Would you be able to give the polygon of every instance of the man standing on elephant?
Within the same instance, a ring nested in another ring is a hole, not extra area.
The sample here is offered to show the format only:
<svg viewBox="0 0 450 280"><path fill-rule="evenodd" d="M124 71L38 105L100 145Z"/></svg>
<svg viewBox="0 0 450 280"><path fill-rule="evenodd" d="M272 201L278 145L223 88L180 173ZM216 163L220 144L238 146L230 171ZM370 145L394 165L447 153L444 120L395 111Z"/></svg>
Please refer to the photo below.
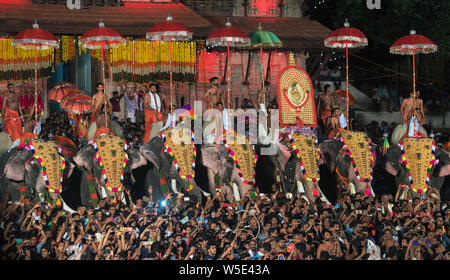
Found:
<svg viewBox="0 0 450 280"><path fill-rule="evenodd" d="M100 110L97 111L95 117L96 121L97 129L93 138L96 138L102 135L113 136L114 136L110 128L111 127L110 116L107 112L105 113L105 105L103 104L102 103ZM110 111L110 107L109 109L108 107L106 111ZM108 116L105 119L105 114Z"/></svg>
<svg viewBox="0 0 450 280"><path fill-rule="evenodd" d="M92 109L91 121L89 122L93 123L96 119L96 112L100 109L101 105L106 103L108 108L109 108L109 113L111 116L112 112L112 106L109 99L104 91L104 87L103 83L98 83L97 86L97 93L95 93L92 97L91 107Z"/></svg>
<svg viewBox="0 0 450 280"><path fill-rule="evenodd" d="M319 96L317 108L318 108L317 112L318 116L322 119L323 126L326 127L326 122L328 117L332 115L331 111L333 107L333 97L331 93L331 89L330 85L325 85L324 89L325 89L324 93L323 94Z"/></svg>
<svg viewBox="0 0 450 280"><path fill-rule="evenodd" d="M419 125L422 126L425 124L424 108L422 99L418 98L421 92L417 91L412 93L411 92L411 97L404 99L401 106L400 110L402 117L402 124L407 124L409 129L408 130L408 136L413 137L419 130Z"/></svg>
<svg viewBox="0 0 450 280"><path fill-rule="evenodd" d="M22 128L21 117L23 113L19 103L19 95L14 92L14 85L9 82L8 86L8 91L4 98L4 101L2 107L3 124L5 132L9 134L13 142L21 138L23 132Z"/></svg>
<svg viewBox="0 0 450 280"><path fill-rule="evenodd" d="M207 105L207 109L214 109L218 108L216 106L217 102L221 101L223 105L224 104L223 95L223 89L219 88L219 78L213 76L210 80L211 87L206 93L204 97L204 100Z"/></svg>
<svg viewBox="0 0 450 280"><path fill-rule="evenodd" d="M334 108L332 112L332 113L331 117L328 118L326 122L326 133L328 133L328 135L329 139L330 139L334 138L339 131L343 131L344 129L341 127L340 122L340 112L338 109Z"/></svg>
<svg viewBox="0 0 450 280"><path fill-rule="evenodd" d="M157 92L157 86L155 83L151 83L149 87L150 89L149 93L144 96L145 120L145 132L143 142L146 143L150 140L150 136L153 124L159 122L163 120L163 116L161 113L161 101L160 97Z"/></svg>

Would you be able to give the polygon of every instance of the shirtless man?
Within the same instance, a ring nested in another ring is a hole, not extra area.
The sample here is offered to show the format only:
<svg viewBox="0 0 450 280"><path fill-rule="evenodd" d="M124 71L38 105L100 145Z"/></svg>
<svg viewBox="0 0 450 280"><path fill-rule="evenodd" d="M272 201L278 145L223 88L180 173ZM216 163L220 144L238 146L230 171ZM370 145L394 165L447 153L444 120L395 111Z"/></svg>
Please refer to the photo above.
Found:
<svg viewBox="0 0 450 280"><path fill-rule="evenodd" d="M102 104L99 110L97 110L95 117L97 128L96 132L93 138L96 138L103 134L110 136L114 136L110 128L111 127L110 120L110 116L109 112L111 111L111 107L107 108L107 116L105 119L105 109L104 111L105 106L106 105Z"/></svg>
<svg viewBox="0 0 450 280"><path fill-rule="evenodd" d="M164 103L164 98L161 98L157 92L157 84L151 83L149 87L150 90L148 94L145 94L144 98L144 102L145 124L145 131L144 136L143 143L146 143L151 140L151 135L153 123L154 124L158 122L162 122L163 118L161 111L164 106L162 103ZM158 132L161 129L157 129Z"/></svg>
<svg viewBox="0 0 450 280"><path fill-rule="evenodd" d="M19 95L14 92L14 85L10 83L7 87L8 87L8 91L4 98L2 108L3 124L5 132L9 134L13 142L20 138L23 133L21 120L23 113L21 107L19 103Z"/></svg>
<svg viewBox="0 0 450 280"><path fill-rule="evenodd" d="M109 115L113 114L112 113L112 106L109 99L104 91L104 87L103 83L98 83L97 86L97 93L96 93L92 96L91 109L92 107L91 123L95 122L96 117L96 113L99 109L102 104L105 104L105 100L109 111Z"/></svg>
<svg viewBox="0 0 450 280"><path fill-rule="evenodd" d="M224 103L224 98L223 100L224 93L223 89L219 88L219 78L215 77L212 77L209 81L210 81L211 87L206 93L203 100L204 100L207 105L207 109L217 108L216 107L216 103L220 101L220 102Z"/></svg>
<svg viewBox="0 0 450 280"><path fill-rule="evenodd" d="M332 115L326 120L325 133L328 133L329 137L329 139L331 139L335 136L338 131L342 131L343 129L341 128L339 120L340 114L339 110L335 108L333 108L332 111Z"/></svg>
<svg viewBox="0 0 450 280"><path fill-rule="evenodd" d="M417 126L417 122L422 126L424 125L425 121L423 101L419 98L420 92L416 90L416 96L414 102L414 93L411 93L411 97L404 99L401 105L400 110L402 117L402 124L407 124L409 128L411 124L412 117L416 120L414 123L415 126ZM414 111L415 109L415 113L414 115ZM415 129L418 130L418 128Z"/></svg>
<svg viewBox="0 0 450 280"><path fill-rule="evenodd" d="M325 229L323 234L324 242L325 243L320 244L317 250L317 254L316 258L319 260L327 260L329 259L324 257L330 257L330 256L334 257L339 258L342 256L342 252L337 238L334 234L332 235L330 231L326 229ZM325 254L326 251L329 254Z"/></svg>
<svg viewBox="0 0 450 280"><path fill-rule="evenodd" d="M323 125L326 126L326 121L329 116L331 116L331 111L333 107L333 98L331 93L331 89L330 85L325 85L324 90L325 90L323 94L319 96L318 101L317 109L318 118L319 116L322 120Z"/></svg>

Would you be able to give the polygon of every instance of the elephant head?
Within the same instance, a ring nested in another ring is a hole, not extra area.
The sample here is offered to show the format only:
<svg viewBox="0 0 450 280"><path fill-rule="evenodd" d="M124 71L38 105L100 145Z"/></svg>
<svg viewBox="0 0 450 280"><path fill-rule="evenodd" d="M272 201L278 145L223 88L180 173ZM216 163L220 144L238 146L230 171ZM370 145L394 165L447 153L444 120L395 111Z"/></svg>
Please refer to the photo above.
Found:
<svg viewBox="0 0 450 280"><path fill-rule="evenodd" d="M404 184L410 186L412 182L413 195L416 196L423 192L430 186L440 190L445 180L445 176L450 175L450 157L448 152L441 148L435 147L431 138L404 138L399 144L388 149L385 155L385 168L387 172L396 177L396 181L397 185ZM429 173L430 180L427 179ZM435 159L433 161L433 152Z"/></svg>
<svg viewBox="0 0 450 280"><path fill-rule="evenodd" d="M228 201L232 201L232 195L226 195L229 194L234 194L234 199L239 200L245 196L253 187L255 179L255 167L257 156L252 145L244 137L238 136L232 141L227 144L220 145L212 144L206 144L201 147L202 157L201 162L208 170L209 190L211 194L215 193L215 186L214 177L218 175L224 189L222 189Z"/></svg>
<svg viewBox="0 0 450 280"><path fill-rule="evenodd" d="M55 202L61 199L65 209L71 211L61 198L62 186L62 181L70 177L73 171L74 166L68 159L63 157L61 153L58 149L57 143L52 141L45 142L40 140L32 140L20 148L16 148L10 152L10 156L4 168L3 174L6 179L17 181L22 181L39 195L39 197L42 201L44 191L48 190L53 202Z"/></svg>
<svg viewBox="0 0 450 280"><path fill-rule="evenodd" d="M170 144L171 149L170 150L177 163L176 166L173 158L164 144L162 136L156 136L142 146L140 150L145 158L154 165L154 169L151 169L148 178L150 177L152 185L153 184L159 185L160 179L159 181L161 175L167 184L169 191L189 197L189 201L195 203L202 201L202 192L200 188L196 183L193 177L192 162L193 155L192 155L194 147L189 144L178 144L184 148L186 153L179 153L176 144ZM189 174L188 176L184 176L183 174ZM166 140L166 143L171 140Z"/></svg>
<svg viewBox="0 0 450 280"><path fill-rule="evenodd" d="M377 145L372 143L369 137L364 132L346 131L342 131L337 139L327 140L320 144L320 150L325 163L331 173L336 173L338 178L344 185L348 185L352 191L369 195L375 196L371 186L373 170L377 159L376 153Z"/></svg>
<svg viewBox="0 0 450 280"><path fill-rule="evenodd" d="M147 164L146 160L139 152L132 148L129 148L125 141L121 138L116 136L100 136L81 149L74 158L75 163L84 169L88 174L92 174L96 182L97 190L100 194L106 193L107 197L115 196L120 199L123 188L123 176L129 173L134 169ZM87 189L89 185L82 183L82 193L90 193ZM84 201L89 200L82 197Z"/></svg>
<svg viewBox="0 0 450 280"><path fill-rule="evenodd" d="M320 174L319 171L319 165L324 164L320 154L316 138L313 134L304 134L299 131L285 131L282 136L276 144L279 150L278 154L271 156L274 165L282 171L280 175L275 175L281 180L282 173L286 193L295 195L304 192L310 203L314 203L318 196L329 204L319 187Z"/></svg>

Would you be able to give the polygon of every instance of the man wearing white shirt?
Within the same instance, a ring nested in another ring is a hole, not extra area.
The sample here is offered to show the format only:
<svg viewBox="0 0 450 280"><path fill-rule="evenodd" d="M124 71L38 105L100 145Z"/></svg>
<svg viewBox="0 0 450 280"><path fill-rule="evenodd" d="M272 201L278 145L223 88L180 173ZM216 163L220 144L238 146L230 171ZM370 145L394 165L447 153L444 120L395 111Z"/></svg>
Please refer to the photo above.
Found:
<svg viewBox="0 0 450 280"><path fill-rule="evenodd" d="M170 111L168 113L166 123L160 130L161 131L165 130L171 127L175 127L177 122L179 121L179 119L178 115L176 111L176 106L174 105L172 105L172 107Z"/></svg>
<svg viewBox="0 0 450 280"><path fill-rule="evenodd" d="M135 112L138 108L138 104L137 103L138 97L135 91L131 91L124 95L126 99L127 113L127 117L130 118L131 122L134 123L136 122Z"/></svg>
<svg viewBox="0 0 450 280"><path fill-rule="evenodd" d="M161 113L161 101L160 97L157 92L157 85L153 83L149 85L150 92L144 96L145 120L145 126L144 143L146 143L150 140L150 136L153 124L157 122L162 121L163 117Z"/></svg>
<svg viewBox="0 0 450 280"><path fill-rule="evenodd" d="M218 110L214 110L215 114L216 129L215 138L215 143L218 143L228 129L229 123L227 110L224 108L223 103L220 101L216 103L217 109Z"/></svg>

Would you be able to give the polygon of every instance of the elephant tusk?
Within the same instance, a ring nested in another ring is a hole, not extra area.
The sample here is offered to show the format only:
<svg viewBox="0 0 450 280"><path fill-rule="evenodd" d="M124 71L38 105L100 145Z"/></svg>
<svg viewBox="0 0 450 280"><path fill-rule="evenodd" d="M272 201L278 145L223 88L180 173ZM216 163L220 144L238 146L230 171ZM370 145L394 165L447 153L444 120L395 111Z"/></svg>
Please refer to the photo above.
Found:
<svg viewBox="0 0 450 280"><path fill-rule="evenodd" d="M210 195L210 194L204 191L199 187L199 188L201 192L205 197L209 197Z"/></svg>
<svg viewBox="0 0 450 280"><path fill-rule="evenodd" d="M125 196L123 191L121 194L122 196L121 200L126 206L126 201Z"/></svg>
<svg viewBox="0 0 450 280"><path fill-rule="evenodd" d="M375 195L375 194L373 190L372 186L370 187L371 191L371 195L374 199Z"/></svg>
<svg viewBox="0 0 450 280"><path fill-rule="evenodd" d="M305 191L303 185L301 181L297 181L297 185L298 193L305 193Z"/></svg>
<svg viewBox="0 0 450 280"><path fill-rule="evenodd" d="M173 179L171 181L171 187L173 191L175 194L179 194L179 193L176 189L176 181L177 180Z"/></svg>
<svg viewBox="0 0 450 280"><path fill-rule="evenodd" d="M354 184L352 183L354 182L351 182L349 183L350 187L350 191L351 195L355 195L356 193L356 188Z"/></svg>
<svg viewBox="0 0 450 280"><path fill-rule="evenodd" d="M241 200L240 199L240 197L239 190L237 186L233 181L233 193L236 200L237 201Z"/></svg>
<svg viewBox="0 0 450 280"><path fill-rule="evenodd" d="M107 196L107 194L104 187L100 185L101 189L101 193L102 199L106 198Z"/></svg>
<svg viewBox="0 0 450 280"><path fill-rule="evenodd" d="M322 202L323 201L327 203L327 205L331 205L331 204L324 194L323 193L319 187L318 189L320 194L320 198Z"/></svg>
<svg viewBox="0 0 450 280"><path fill-rule="evenodd" d="M304 195L302 195L302 199L303 197L309 205L310 204L309 199Z"/></svg>
<svg viewBox="0 0 450 280"><path fill-rule="evenodd" d="M75 213L77 211L75 211L68 206L63 199L61 195L60 197L63 207L63 209L71 214Z"/></svg>

